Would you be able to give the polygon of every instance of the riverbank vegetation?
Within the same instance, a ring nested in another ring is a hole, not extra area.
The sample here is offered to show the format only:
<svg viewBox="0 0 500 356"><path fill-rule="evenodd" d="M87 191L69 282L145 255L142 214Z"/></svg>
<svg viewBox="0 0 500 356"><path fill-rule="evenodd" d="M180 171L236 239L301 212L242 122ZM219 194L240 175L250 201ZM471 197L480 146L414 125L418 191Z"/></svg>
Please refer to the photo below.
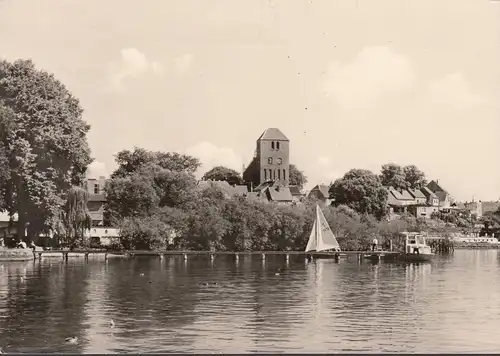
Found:
<svg viewBox="0 0 500 356"><path fill-rule="evenodd" d="M298 204L282 205L250 197L236 196L230 197L215 182L199 185L192 173L200 166L195 158L173 153L152 152L139 148L130 151L122 151L117 156L118 168L106 185L107 206L107 223L120 228L124 249L162 249L230 251L261 250L301 250L305 248L314 220L315 201L306 199ZM368 248L373 238L377 237L384 247L388 248L391 240L397 249L399 233L405 231L425 231L443 235L448 228L444 222L419 220L407 215L395 221L387 221L383 213L384 193L379 178L367 171L352 170L334 184L331 190L340 203L324 208L324 213L343 250L363 250ZM235 182L240 181L239 173L219 167L206 173L204 178L225 177ZM366 192L373 192L373 201L364 201L371 196Z"/></svg>
<svg viewBox="0 0 500 356"><path fill-rule="evenodd" d="M117 168L106 184L105 225L120 228L120 246L127 249L155 249L232 250L301 250L305 248L314 219L315 201L309 200L289 205L281 205L252 197L230 196L215 183L199 184L195 176L201 165L197 158L174 152L153 152L139 148L121 151L116 156ZM17 216L18 238L31 240L41 234L52 234L71 246L86 246L84 230L89 228L90 218L87 208L88 195L83 187L87 167L92 162L86 136L90 127L82 118L83 111L77 99L52 74L39 70L28 59L12 62L0 61L0 210L7 212L12 219ZM362 250L368 248L371 240L376 236L387 249L391 240L396 246L401 242L396 238L401 231L426 231L442 235L448 231L450 226L438 219L420 220L407 215L393 221L386 220L387 192L382 186L391 185L401 188L417 188L425 185L425 176L416 166L383 165L380 175L361 169L353 169L331 185L330 194L335 204L324 209L325 215L343 250ZM245 183L238 172L222 167L216 167L206 172L203 179L207 181L225 180L232 184ZM307 176L295 166L290 166L290 183L299 187L307 183Z"/></svg>

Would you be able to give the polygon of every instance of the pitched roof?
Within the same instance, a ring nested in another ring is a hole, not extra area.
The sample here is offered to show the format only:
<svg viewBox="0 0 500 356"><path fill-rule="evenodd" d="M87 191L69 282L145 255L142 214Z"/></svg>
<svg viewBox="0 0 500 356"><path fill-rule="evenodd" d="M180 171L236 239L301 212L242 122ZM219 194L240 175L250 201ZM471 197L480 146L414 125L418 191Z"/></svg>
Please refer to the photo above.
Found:
<svg viewBox="0 0 500 356"><path fill-rule="evenodd" d="M438 198L438 196L428 188L427 187L423 187L421 190L423 194L427 196L427 197Z"/></svg>
<svg viewBox="0 0 500 356"><path fill-rule="evenodd" d="M267 128L262 134L259 138L258 140L274 140L289 141L287 137L277 128Z"/></svg>
<svg viewBox="0 0 500 356"><path fill-rule="evenodd" d="M438 198L439 198L440 202L441 202L445 201L448 195L448 193L444 191L439 191L435 192L435 193Z"/></svg>
<svg viewBox="0 0 500 356"><path fill-rule="evenodd" d="M428 183L427 186L430 190L436 193L436 192L441 191L446 192L438 183L437 181L431 180L432 181Z"/></svg>
<svg viewBox="0 0 500 356"><path fill-rule="evenodd" d="M397 206L401 206L402 204L402 202L395 198L393 194L389 193L388 195L388 199L387 204L390 205Z"/></svg>
<svg viewBox="0 0 500 356"><path fill-rule="evenodd" d="M426 197L422 192L421 190L417 189L409 189L408 191L412 197L417 198L425 199Z"/></svg>
<svg viewBox="0 0 500 356"><path fill-rule="evenodd" d="M329 186L328 185L324 185L320 184L314 187L309 191L308 195L312 193L313 191L321 193L324 199L328 199L330 196L329 190Z"/></svg>
<svg viewBox="0 0 500 356"><path fill-rule="evenodd" d="M301 191L298 186L294 185L290 185L289 188L292 195L293 196L300 196L304 195Z"/></svg>
<svg viewBox="0 0 500 356"><path fill-rule="evenodd" d="M289 202L293 201L293 198L289 188L287 187L268 187L270 188L266 188L266 196L267 194L269 200L280 202Z"/></svg>

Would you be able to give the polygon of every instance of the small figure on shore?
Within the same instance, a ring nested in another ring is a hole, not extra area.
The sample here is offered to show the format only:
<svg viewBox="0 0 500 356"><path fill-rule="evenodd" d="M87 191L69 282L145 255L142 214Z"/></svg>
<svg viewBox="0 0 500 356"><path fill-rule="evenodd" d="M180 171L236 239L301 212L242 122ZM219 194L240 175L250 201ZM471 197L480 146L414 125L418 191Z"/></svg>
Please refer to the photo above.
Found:
<svg viewBox="0 0 500 356"><path fill-rule="evenodd" d="M25 242L24 241L20 241L16 246L18 248L23 248L23 249L27 248L27 246Z"/></svg>
<svg viewBox="0 0 500 356"><path fill-rule="evenodd" d="M377 250L378 242L377 238L374 238L372 242L372 251L376 251Z"/></svg>

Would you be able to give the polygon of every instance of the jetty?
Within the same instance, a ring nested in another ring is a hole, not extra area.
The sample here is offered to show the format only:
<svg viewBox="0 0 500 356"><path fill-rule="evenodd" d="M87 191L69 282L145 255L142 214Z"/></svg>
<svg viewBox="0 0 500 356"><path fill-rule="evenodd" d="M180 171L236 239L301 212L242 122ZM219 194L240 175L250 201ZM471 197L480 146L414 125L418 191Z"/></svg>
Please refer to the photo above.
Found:
<svg viewBox="0 0 500 356"><path fill-rule="evenodd" d="M114 258L133 258L139 256L155 256L159 258L166 256L181 256L186 260L191 256L206 256L212 260L217 256L221 255L226 256L231 255L237 260L242 256L252 256L256 255L260 256L263 261L268 256L283 256L287 261L292 256L302 256L305 258L331 258L337 260L341 257L354 257L359 260L369 257L397 256L401 252L391 251L350 251L318 252L290 251L241 251L237 252L233 251L156 251L142 250L120 251L87 250L83 249L78 250L51 250L37 251L33 252L34 258L40 260L44 258L62 258L66 260L71 257L82 257L87 259L91 256L101 256L105 259Z"/></svg>

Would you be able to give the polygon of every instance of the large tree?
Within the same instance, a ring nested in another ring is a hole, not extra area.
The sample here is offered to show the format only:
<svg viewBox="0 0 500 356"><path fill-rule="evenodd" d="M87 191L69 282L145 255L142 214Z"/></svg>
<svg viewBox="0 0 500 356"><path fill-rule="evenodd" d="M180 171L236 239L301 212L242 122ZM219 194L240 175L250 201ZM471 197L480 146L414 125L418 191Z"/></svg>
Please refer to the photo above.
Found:
<svg viewBox="0 0 500 356"><path fill-rule="evenodd" d="M407 184L410 189L420 189L426 186L427 184L426 177L425 179L425 174L414 165L408 165L403 168L403 170Z"/></svg>
<svg viewBox="0 0 500 356"><path fill-rule="evenodd" d="M403 167L397 164L393 163L389 163L383 165L381 169L381 173L380 177L381 181L384 186L391 186L397 189L420 189L427 185L425 174L421 171L414 165L408 165Z"/></svg>
<svg viewBox="0 0 500 356"><path fill-rule="evenodd" d="M393 187L397 189L405 189L408 187L405 178L405 174L402 167L400 165L393 163L390 163L382 165L381 172L380 178L381 182L384 186L389 186Z"/></svg>
<svg viewBox="0 0 500 356"><path fill-rule="evenodd" d="M231 185L237 185L242 184L243 181L240 174L236 171L232 169L222 166L217 166L206 172L203 176L201 180L226 181Z"/></svg>
<svg viewBox="0 0 500 356"><path fill-rule="evenodd" d="M1 182L4 204L3 208L12 216L18 213L18 238L24 238L24 231L28 226L28 236L32 237L41 232L48 232L57 226L66 191L73 185L81 185L88 165L92 162L86 136L90 127L82 118L83 111L77 99L52 74L36 69L31 60L18 60L14 62L0 61L0 156L8 163L3 169L1 176L7 175L8 179Z"/></svg>
<svg viewBox="0 0 500 356"><path fill-rule="evenodd" d="M292 164L290 164L289 171L289 179L290 185L295 185L302 189L305 184L307 184L308 180L303 171L299 170L296 165Z"/></svg>
<svg viewBox="0 0 500 356"><path fill-rule="evenodd" d="M334 198L334 205L345 205L353 209L357 212L363 214L370 214L375 216L379 219L386 215L387 192L384 188L378 176L368 170L360 169L352 169L341 178L336 180L329 190L331 198Z"/></svg>
<svg viewBox="0 0 500 356"><path fill-rule="evenodd" d="M149 151L142 148L134 147L133 151L127 150L120 151L115 157L118 167L111 176L111 178L123 178L128 176L147 165L155 165L168 170L177 172L184 171L190 173L194 173L201 165L198 159L194 157L174 152Z"/></svg>
<svg viewBox="0 0 500 356"><path fill-rule="evenodd" d="M177 166L179 155L175 154L154 153L141 158L128 161L137 163L137 167L124 163L117 157L119 166L105 186L106 198L106 204L105 209L107 222L116 225L121 220L128 217L141 216L145 217L154 215L158 210L164 207L183 208L194 202L196 181L194 175L183 165ZM198 162L195 158L186 156L182 159L187 162ZM135 153L148 152L141 149L136 149ZM173 162L168 162L167 157L171 157ZM162 160L158 160L158 156L162 156ZM173 170L164 167L174 168Z"/></svg>

